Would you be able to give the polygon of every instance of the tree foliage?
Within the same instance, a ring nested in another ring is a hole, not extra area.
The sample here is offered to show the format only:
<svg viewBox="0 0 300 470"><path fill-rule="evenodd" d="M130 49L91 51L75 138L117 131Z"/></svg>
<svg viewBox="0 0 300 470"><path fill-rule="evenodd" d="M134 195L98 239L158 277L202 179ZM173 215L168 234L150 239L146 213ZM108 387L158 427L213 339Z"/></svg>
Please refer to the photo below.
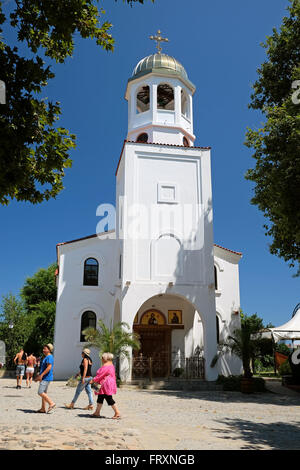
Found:
<svg viewBox="0 0 300 470"><path fill-rule="evenodd" d="M54 342L54 330L56 307L56 289L55 274L56 264L51 264L48 269L40 269L31 277L27 278L21 291L20 299L12 294L3 297L2 310L0 317L0 339L4 341L6 345L7 360L7 366L12 368L15 355L22 346L27 353L34 353L40 355L45 344Z"/></svg>
<svg viewBox="0 0 300 470"><path fill-rule="evenodd" d="M251 97L252 101L249 107L261 111L267 120L260 129L248 129L247 134L246 145L254 150L255 167L247 171L246 178L255 183L254 196L251 201L261 210L269 222L264 225L266 233L271 239L270 252L282 258L292 266L299 267L300 253L300 102L300 0L290 0L289 16L285 17L279 32L274 27L272 36L267 37L266 43L262 45L267 51L267 59L258 70L258 78L253 87L254 91Z"/></svg>
<svg viewBox="0 0 300 470"><path fill-rule="evenodd" d="M111 34L112 23L103 19L105 12L99 5L97 0L61 0L57 1L43 0L16 0L14 8L10 14L5 14L2 6L4 2L0 0L0 79L6 83L6 103L0 106L0 204L7 204L13 199L38 203L56 196L63 188L63 179L66 168L71 167L70 151L75 147L75 135L68 130L57 125L61 111L59 102L50 102L40 97L43 89L54 75L50 64L46 65L41 55L60 63L64 62L74 52L74 39L76 35L95 40L98 45L107 51L114 51L114 40ZM21 57L17 47L12 48L3 37L3 24L16 29L18 41L25 43L32 58ZM131 5L136 2L144 3L144 0L122 0Z"/></svg>
<svg viewBox="0 0 300 470"><path fill-rule="evenodd" d="M31 352L35 351L36 353L41 354L44 345L50 343L54 343L54 330L55 322L56 306L56 302L47 300L38 303L31 311L28 316L32 319L34 325L29 334L25 343L24 347L26 351Z"/></svg>
<svg viewBox="0 0 300 470"><path fill-rule="evenodd" d="M28 316L34 319L34 327L27 339L26 346L29 350L42 351L43 344L53 343L54 339L54 330L56 307L56 299L57 291L55 273L57 265L53 263L46 269L40 269L31 277L27 278L23 287L21 290L21 294L26 310Z"/></svg>
<svg viewBox="0 0 300 470"><path fill-rule="evenodd" d="M24 300L27 311L38 308L37 307L40 303L49 301L52 302L56 302L56 297L57 289L56 285L55 272L57 267L56 263L52 263L47 269L42 268L37 271L32 277L27 278L21 291L21 295Z"/></svg>
<svg viewBox="0 0 300 470"><path fill-rule="evenodd" d="M250 315L252 316L246 315L242 311L240 315L241 319L241 325L244 326L250 330L251 330L251 334L253 334L257 333L264 328L263 319L261 318L256 314Z"/></svg>
<svg viewBox="0 0 300 470"><path fill-rule="evenodd" d="M5 342L6 348L6 367L11 368L14 364L13 360L16 354L25 344L33 328L34 321L32 317L27 316L25 307L23 302L10 292L7 296L3 296L2 305L2 310L0 320L0 339Z"/></svg>

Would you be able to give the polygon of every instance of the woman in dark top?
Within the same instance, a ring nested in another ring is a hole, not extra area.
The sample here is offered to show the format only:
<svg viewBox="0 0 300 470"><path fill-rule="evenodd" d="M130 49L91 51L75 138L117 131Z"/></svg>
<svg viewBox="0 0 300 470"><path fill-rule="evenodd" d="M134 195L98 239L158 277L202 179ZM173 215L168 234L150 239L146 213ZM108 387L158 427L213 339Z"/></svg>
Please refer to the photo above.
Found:
<svg viewBox="0 0 300 470"><path fill-rule="evenodd" d="M84 388L88 396L89 401L89 405L85 409L89 410L93 410L93 395L90 383L92 379L92 374L91 369L92 365L92 361L90 357L90 350L85 348L82 352L82 361L80 365L80 373L76 374L76 378L80 375L80 380L78 385L76 389L74 397L71 403L64 406L69 409L73 409L76 401Z"/></svg>

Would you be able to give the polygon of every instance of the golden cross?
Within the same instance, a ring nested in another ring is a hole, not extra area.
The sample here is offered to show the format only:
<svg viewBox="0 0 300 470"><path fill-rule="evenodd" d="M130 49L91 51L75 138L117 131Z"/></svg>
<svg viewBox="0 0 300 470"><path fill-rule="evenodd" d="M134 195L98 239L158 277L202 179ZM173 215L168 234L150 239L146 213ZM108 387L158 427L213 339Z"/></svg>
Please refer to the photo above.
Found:
<svg viewBox="0 0 300 470"><path fill-rule="evenodd" d="M159 55L160 54L162 50L161 45L160 47L160 42L168 42L170 41L166 38L164 38L161 36L161 32L159 29L156 36L152 36L148 37L152 40L155 40L157 43L157 47Z"/></svg>

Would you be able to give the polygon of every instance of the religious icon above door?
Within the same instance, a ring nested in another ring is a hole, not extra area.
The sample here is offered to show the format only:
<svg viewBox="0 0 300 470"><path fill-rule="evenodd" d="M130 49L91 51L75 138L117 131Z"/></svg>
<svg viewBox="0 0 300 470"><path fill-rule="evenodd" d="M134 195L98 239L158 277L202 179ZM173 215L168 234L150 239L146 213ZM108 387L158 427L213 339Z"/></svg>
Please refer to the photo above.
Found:
<svg viewBox="0 0 300 470"><path fill-rule="evenodd" d="M140 323L142 325L157 326L164 325L167 323L163 314L157 310L152 309L147 311L142 315Z"/></svg>
<svg viewBox="0 0 300 470"><path fill-rule="evenodd" d="M182 324L182 310L169 310L168 313L168 323L171 324Z"/></svg>

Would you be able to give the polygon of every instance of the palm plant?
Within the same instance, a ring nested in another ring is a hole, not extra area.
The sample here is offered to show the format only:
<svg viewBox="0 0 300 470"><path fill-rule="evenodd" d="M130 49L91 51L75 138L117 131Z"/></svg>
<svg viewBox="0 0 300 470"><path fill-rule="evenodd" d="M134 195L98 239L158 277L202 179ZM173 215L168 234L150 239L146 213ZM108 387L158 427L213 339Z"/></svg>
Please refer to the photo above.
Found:
<svg viewBox="0 0 300 470"><path fill-rule="evenodd" d="M222 351L219 351L217 355L213 359L211 363L211 367L214 367L219 358L228 351L230 351L240 358L242 361L244 373L244 378L251 378L253 374L251 368L251 361L253 362L257 354L259 346L260 336L257 330L257 326L253 324L251 317L244 316L240 329L236 329L233 335L228 336L228 340L224 343Z"/></svg>
<svg viewBox="0 0 300 470"><path fill-rule="evenodd" d="M257 348L257 344L258 340L250 336L253 334L252 328L247 325L248 324L243 324L241 329L234 330L234 336L228 336L229 341L227 344L229 348L235 355L239 357L242 361L244 372L244 378L251 378L253 374L251 370L251 362L254 358L256 354Z"/></svg>
<svg viewBox="0 0 300 470"><path fill-rule="evenodd" d="M99 350L99 356L101 357L104 352L110 352L116 357L124 356L129 358L128 346L134 349L140 349L139 335L134 332L130 332L130 328L128 324L124 322L119 322L112 326L112 321L109 328L107 327L101 318L98 322L99 329L91 327L86 328L83 333L87 342L88 342L87 347L93 347Z"/></svg>

